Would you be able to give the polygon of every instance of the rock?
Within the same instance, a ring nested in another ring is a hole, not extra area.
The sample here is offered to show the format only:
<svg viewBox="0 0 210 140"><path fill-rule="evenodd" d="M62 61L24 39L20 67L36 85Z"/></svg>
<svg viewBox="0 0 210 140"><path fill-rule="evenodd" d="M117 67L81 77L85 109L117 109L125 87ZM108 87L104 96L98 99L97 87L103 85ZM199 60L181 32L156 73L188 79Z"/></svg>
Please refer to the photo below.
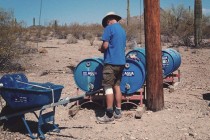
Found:
<svg viewBox="0 0 210 140"><path fill-rule="evenodd" d="M170 93L175 91L175 90L174 86L170 85L169 87L169 91Z"/></svg>
<svg viewBox="0 0 210 140"><path fill-rule="evenodd" d="M141 106L139 106L136 110L135 117L136 119L140 119L145 111L145 105Z"/></svg>
<svg viewBox="0 0 210 140"><path fill-rule="evenodd" d="M47 53L48 52L45 48L41 48L37 50L39 51L37 52L42 53Z"/></svg>
<svg viewBox="0 0 210 140"><path fill-rule="evenodd" d="M130 136L130 140L135 140L137 139L133 136Z"/></svg>

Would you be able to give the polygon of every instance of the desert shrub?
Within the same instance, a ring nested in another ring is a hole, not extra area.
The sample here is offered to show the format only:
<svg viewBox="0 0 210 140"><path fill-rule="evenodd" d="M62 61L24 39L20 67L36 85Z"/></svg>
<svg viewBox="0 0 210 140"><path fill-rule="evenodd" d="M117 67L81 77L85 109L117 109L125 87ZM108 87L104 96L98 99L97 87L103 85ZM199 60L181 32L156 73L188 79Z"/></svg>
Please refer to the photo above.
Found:
<svg viewBox="0 0 210 140"><path fill-rule="evenodd" d="M127 26L126 21L122 20L121 25L122 23L122 25L126 31L127 41L132 43L133 42L137 42L135 43L140 44L144 43L144 39L142 35L144 34L143 16L139 17L137 16L132 17L130 19L129 26ZM141 21L140 19L141 17Z"/></svg>
<svg viewBox="0 0 210 140"><path fill-rule="evenodd" d="M193 46L192 36L194 35L194 11L192 11L182 5L178 5L177 7L172 6L170 9L166 9L161 12L161 34L169 37L170 38L174 37L172 36L177 36L179 39L181 44L179 45L192 46ZM203 15L202 22L203 38L206 37L208 37L209 33L207 30L208 30L209 21L210 17Z"/></svg>
<svg viewBox="0 0 210 140"><path fill-rule="evenodd" d="M69 34L67 36L67 42L65 43L70 44L74 44L78 42L77 40L73 35Z"/></svg>
<svg viewBox="0 0 210 140"><path fill-rule="evenodd" d="M193 35L193 26L194 24L193 17L194 19L193 12L188 10L189 9L184 8L184 6L182 5L180 5L176 7L172 6L170 9L166 9L162 12L161 13L161 34L164 35L169 36L170 38L173 36L178 36L181 41L187 44L184 45L188 45L187 41L189 37Z"/></svg>
<svg viewBox="0 0 210 140"><path fill-rule="evenodd" d="M59 38L62 39L67 39L67 37L70 33L75 38L78 40L87 39L91 41L89 42L92 42L92 38L101 36L102 35L103 27L101 25L97 24L85 24L81 25L78 23L73 23L71 24L67 26L68 25L60 26L58 25L56 28L56 34L60 36ZM55 30L53 26L51 24L51 30L55 32Z"/></svg>
<svg viewBox="0 0 210 140"><path fill-rule="evenodd" d="M85 26L83 26L77 23L75 23L71 24L68 28L70 33L71 34L77 39L81 40L85 38Z"/></svg>
<svg viewBox="0 0 210 140"><path fill-rule="evenodd" d="M210 25L209 25L205 27L203 29L203 38L210 38Z"/></svg>
<svg viewBox="0 0 210 140"><path fill-rule="evenodd" d="M203 18L202 27L202 37L207 39L210 38L210 23L209 25L210 21L210 16L203 16L202 20Z"/></svg>
<svg viewBox="0 0 210 140"><path fill-rule="evenodd" d="M137 28L138 26L138 24L132 24L128 26L125 26L125 28L127 36L127 40L130 41L137 38L138 37L139 29Z"/></svg>
<svg viewBox="0 0 210 140"><path fill-rule="evenodd" d="M87 33L85 36L85 39L89 40L91 46L93 46L94 40L95 40L95 36L91 33Z"/></svg>
<svg viewBox="0 0 210 140"><path fill-rule="evenodd" d="M52 36L59 39L66 39L68 34L69 34L68 29L66 25L62 26L60 26L58 21L56 20L52 20L54 21L51 21L48 27L47 26L48 30L49 30L53 33Z"/></svg>
<svg viewBox="0 0 210 140"><path fill-rule="evenodd" d="M14 67L12 64L12 60L17 59L21 53L19 49L17 48L15 43L18 37L20 36L21 32L21 25L18 24L15 19L12 11L5 11L4 9L0 9L0 67L1 65L0 70L10 69L8 68L14 69Z"/></svg>
<svg viewBox="0 0 210 140"><path fill-rule="evenodd" d="M101 37L102 35L103 29L102 25L98 24L92 24L84 26L86 27L86 34L91 34L96 37Z"/></svg>
<svg viewBox="0 0 210 140"><path fill-rule="evenodd" d="M31 26L29 27L24 29L24 31L22 31L21 38L22 40L26 41L37 42L41 42L45 41L50 33L50 30L49 30L43 26Z"/></svg>
<svg viewBox="0 0 210 140"><path fill-rule="evenodd" d="M46 36L50 35L50 30L49 30L46 28L44 28L44 29L40 31L41 36L48 37Z"/></svg>
<svg viewBox="0 0 210 140"><path fill-rule="evenodd" d="M95 37L101 37L103 29L102 25L98 24L84 24L82 25L78 23L73 23L69 25L65 24L66 25L59 25L59 22L56 20L54 20L50 22L49 25L45 26L41 26L41 28L37 26L34 26L30 27L26 33L26 38L30 39L32 36L35 37L41 38L48 37L54 37L60 39L65 39L69 40L66 42L70 43L74 43L78 42L75 40L80 40L85 39L89 40L91 45L93 42ZM71 37L68 37L69 34L71 34Z"/></svg>

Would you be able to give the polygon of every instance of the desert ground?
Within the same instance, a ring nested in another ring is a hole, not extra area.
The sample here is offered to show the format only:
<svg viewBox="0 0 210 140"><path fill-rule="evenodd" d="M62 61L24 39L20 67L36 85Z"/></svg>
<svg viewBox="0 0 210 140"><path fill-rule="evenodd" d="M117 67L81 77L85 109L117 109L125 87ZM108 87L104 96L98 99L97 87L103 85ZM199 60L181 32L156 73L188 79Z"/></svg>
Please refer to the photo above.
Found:
<svg viewBox="0 0 210 140"><path fill-rule="evenodd" d="M181 73L180 82L178 82L173 86L174 90L164 87L164 109L156 112L147 109L139 120L135 118L135 108L123 109L123 116L120 120L116 120L114 124L100 124L96 123L96 115L103 113L103 109L98 108L96 104L92 104L86 107L82 107L74 116L69 116L69 110L73 103L70 103L65 106L60 105L56 107L55 116L55 123L59 125L60 133L52 132L46 132L45 135L46 139L55 140L210 140L210 49L205 48L199 49L193 49L182 46L178 46L177 48L173 48L180 52L182 61L181 65L179 69ZM26 56L19 60L26 69L23 73L28 77L29 81L45 83L46 82L50 82L63 85L64 87L61 98L68 97L72 97L77 95L77 87L74 81L72 68L76 66L83 59L95 57L103 55L98 50L99 41L95 41L91 47L89 40L80 40L75 44L67 44L65 39L55 39L51 38L43 42L38 43L28 43L28 46L39 49L38 52ZM26 129L22 121L8 121L0 126L0 139L11 140L13 139L18 140L30 139ZM37 119L31 112L24 115L28 121L34 135L37 135ZM3 107L4 103L3 99L0 100L3 104L0 108L1 110ZM79 91L79 95L84 93Z"/></svg>

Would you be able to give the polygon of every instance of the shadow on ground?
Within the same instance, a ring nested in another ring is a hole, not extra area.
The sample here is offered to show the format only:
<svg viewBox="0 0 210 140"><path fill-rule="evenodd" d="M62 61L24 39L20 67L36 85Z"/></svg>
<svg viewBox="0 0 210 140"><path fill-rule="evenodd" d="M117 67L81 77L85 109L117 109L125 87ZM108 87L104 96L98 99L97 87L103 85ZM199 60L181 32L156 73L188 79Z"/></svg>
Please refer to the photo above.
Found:
<svg viewBox="0 0 210 140"><path fill-rule="evenodd" d="M6 120L0 120L0 124L1 130L5 131L5 133L9 132L10 133L15 132L13 133L18 132L29 137L30 137L29 133L26 127L26 126L22 120L22 118L20 118L24 115L17 115L13 117ZM27 124L28 124L29 128L34 136L37 136L38 134L38 118L37 121L31 120L26 120ZM51 123L46 123L41 126L41 128L43 133L46 134L47 132L51 132L54 128L54 125ZM1 110L0 117L7 116L13 113L11 109L10 111L10 108L6 106ZM67 127L59 127L60 130L69 128ZM57 123L56 125L58 126Z"/></svg>
<svg viewBox="0 0 210 140"><path fill-rule="evenodd" d="M210 93L204 93L203 95L203 99L206 100L210 101ZM210 102L208 106L210 107Z"/></svg>

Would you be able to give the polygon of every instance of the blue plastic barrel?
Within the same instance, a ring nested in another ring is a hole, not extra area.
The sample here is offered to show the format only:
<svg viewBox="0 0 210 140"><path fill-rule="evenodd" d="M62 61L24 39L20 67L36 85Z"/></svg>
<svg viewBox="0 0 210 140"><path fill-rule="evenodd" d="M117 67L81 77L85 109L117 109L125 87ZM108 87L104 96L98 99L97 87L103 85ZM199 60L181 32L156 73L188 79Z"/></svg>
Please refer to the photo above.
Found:
<svg viewBox="0 0 210 140"><path fill-rule="evenodd" d="M137 61L141 61L145 67L146 65L146 61L145 48L136 48L138 47L135 48L127 53L126 56L126 58L135 59Z"/></svg>
<svg viewBox="0 0 210 140"><path fill-rule="evenodd" d="M126 59L126 64L122 74L122 78L120 87L122 94L129 95L133 94L141 88L145 81L145 67L141 61L138 62L134 60L130 59Z"/></svg>
<svg viewBox="0 0 210 140"><path fill-rule="evenodd" d="M103 74L102 76L103 64L103 59L99 57L95 57L97 58L90 58L82 60L76 67L74 71L74 78L75 82L79 89L80 89L86 92L93 92L98 90L102 88L102 82Z"/></svg>
<svg viewBox="0 0 210 140"><path fill-rule="evenodd" d="M173 49L170 48L162 50L162 63L163 75L164 77L172 73L178 69L180 67L181 63L181 57L180 53Z"/></svg>

